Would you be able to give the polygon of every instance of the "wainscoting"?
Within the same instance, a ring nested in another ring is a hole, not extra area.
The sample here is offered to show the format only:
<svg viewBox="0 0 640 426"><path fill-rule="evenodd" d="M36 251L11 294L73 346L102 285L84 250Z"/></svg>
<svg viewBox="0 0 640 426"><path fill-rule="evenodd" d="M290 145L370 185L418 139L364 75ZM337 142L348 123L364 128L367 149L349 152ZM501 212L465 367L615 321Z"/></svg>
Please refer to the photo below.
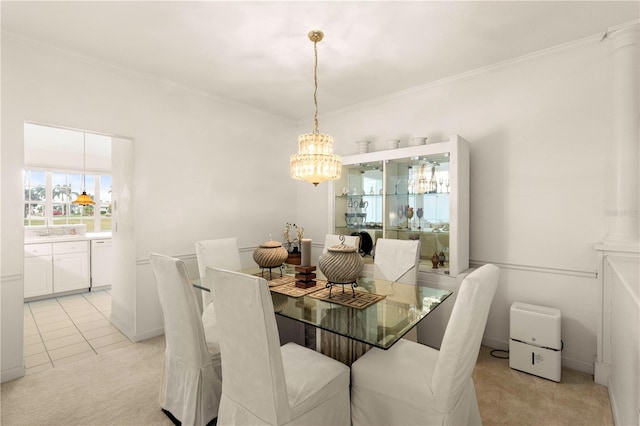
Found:
<svg viewBox="0 0 640 426"><path fill-rule="evenodd" d="M640 299L640 263L637 251L615 251L600 245L602 266L602 304L598 327L598 353L595 372L595 382L608 386L615 424L640 424L640 392L638 379L640 375Z"/></svg>

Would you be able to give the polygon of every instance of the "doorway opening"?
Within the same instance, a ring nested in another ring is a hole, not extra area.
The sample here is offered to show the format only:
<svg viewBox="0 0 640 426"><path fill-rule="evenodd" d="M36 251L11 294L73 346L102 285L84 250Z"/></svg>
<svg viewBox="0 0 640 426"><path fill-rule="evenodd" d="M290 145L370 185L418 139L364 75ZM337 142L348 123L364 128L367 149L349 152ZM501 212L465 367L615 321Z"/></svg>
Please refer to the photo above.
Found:
<svg viewBox="0 0 640 426"><path fill-rule="evenodd" d="M47 236L54 235L52 245L61 238L76 237L76 228L89 238L110 239L112 252L107 265L102 265L101 271L110 270L111 287L102 284L97 290L110 292L109 303L114 308L108 310L108 319L115 328L130 339L134 315L133 290L135 279L135 246L133 214L133 200L129 197L133 186L134 152L132 139L107 135L94 132L29 122L24 123L24 190L23 223L25 227L25 245L29 236L36 236L32 229L45 228L49 231L65 229L58 234L46 232ZM57 292L52 282L50 293L32 297L26 300L55 301L57 297L77 293L78 298L91 296L93 275L98 269L91 264L91 247L87 253L86 266L88 273L87 284L76 290ZM51 272L46 263L29 261L30 264L37 264L38 282L48 274L55 275L55 267L60 268L51 257ZM96 204L87 206L72 203L84 189ZM27 295L28 269L25 265L24 276L25 297ZM74 275L80 268L74 267L66 276ZM117 210L121 205L123 213L119 215ZM48 243L47 239L40 239L39 243ZM67 233L67 228L74 230Z"/></svg>

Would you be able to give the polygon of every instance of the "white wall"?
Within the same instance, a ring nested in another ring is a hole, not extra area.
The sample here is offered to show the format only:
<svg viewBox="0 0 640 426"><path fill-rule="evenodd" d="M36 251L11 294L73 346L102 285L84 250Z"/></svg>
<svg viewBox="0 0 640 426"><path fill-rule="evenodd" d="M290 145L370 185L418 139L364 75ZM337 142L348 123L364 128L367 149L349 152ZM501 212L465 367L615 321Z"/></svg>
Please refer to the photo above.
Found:
<svg viewBox="0 0 640 426"><path fill-rule="evenodd" d="M3 34L2 41L2 270L2 373L5 380L5 373L22 367L22 290L23 235L21 214L23 149L23 125L25 120L127 137L134 141L134 170L135 207L132 226L135 230L135 272L120 293L135 297L129 306L121 306L121 317L116 319L131 338L138 339L162 332L161 316L148 261L148 254L153 251L190 258L195 253L194 242L199 239L237 236L241 247L252 247L268 239L269 234L279 235L284 224L295 220L296 183L289 178L289 155L297 148L292 124L275 117L217 100L165 82L110 67Z"/></svg>
<svg viewBox="0 0 640 426"><path fill-rule="evenodd" d="M371 151L386 149L386 139L401 139L401 146L407 146L409 137L426 136L432 141L444 141L452 134L459 134L471 143L470 258L477 264L493 261L504 268L485 334L485 344L505 348L508 342L509 308L513 300L559 308L562 314L563 363L567 366L592 373L596 349L596 318L598 298L597 257L593 247L604 236L605 160L610 131L610 85L607 46L591 39L464 75L320 118L321 130L335 137L337 153L344 155L357 153L356 141L369 138ZM317 188L308 185L298 187L298 222L321 236L327 232L327 203L326 186ZM307 124L297 129L302 133L311 125Z"/></svg>

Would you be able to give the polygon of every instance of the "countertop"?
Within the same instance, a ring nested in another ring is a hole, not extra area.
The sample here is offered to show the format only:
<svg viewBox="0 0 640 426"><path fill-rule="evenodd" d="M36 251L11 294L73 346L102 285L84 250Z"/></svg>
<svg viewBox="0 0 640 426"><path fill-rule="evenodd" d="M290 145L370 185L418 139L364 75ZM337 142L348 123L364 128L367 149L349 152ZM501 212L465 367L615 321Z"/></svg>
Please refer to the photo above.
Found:
<svg viewBox="0 0 640 426"><path fill-rule="evenodd" d="M109 239L113 236L112 235L111 231L106 231L102 232L96 232L86 233L85 237L91 240L94 239Z"/></svg>
<svg viewBox="0 0 640 426"><path fill-rule="evenodd" d="M79 241L85 240L89 241L97 239L110 239L112 235L110 231L105 232L97 232L87 233L84 235L59 235L39 236L35 237L25 238L24 243L27 244L50 243L56 242Z"/></svg>

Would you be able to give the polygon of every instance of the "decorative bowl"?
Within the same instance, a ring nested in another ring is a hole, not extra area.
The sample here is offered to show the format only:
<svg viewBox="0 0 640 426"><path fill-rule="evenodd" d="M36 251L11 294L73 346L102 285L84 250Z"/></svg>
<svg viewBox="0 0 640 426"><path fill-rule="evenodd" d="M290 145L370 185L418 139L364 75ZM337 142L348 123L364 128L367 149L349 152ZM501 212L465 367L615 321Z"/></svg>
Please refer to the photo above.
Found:
<svg viewBox="0 0 640 426"><path fill-rule="evenodd" d="M288 256L287 250L283 247L281 243L276 241L267 241L254 250L253 255L254 261L262 268L272 268L281 266L286 260Z"/></svg>
<svg viewBox="0 0 640 426"><path fill-rule="evenodd" d="M326 278L329 283L355 283L363 268L364 262L356 247L344 244L344 238L341 238L342 243L328 248L327 253L321 256L318 263L319 268Z"/></svg>

